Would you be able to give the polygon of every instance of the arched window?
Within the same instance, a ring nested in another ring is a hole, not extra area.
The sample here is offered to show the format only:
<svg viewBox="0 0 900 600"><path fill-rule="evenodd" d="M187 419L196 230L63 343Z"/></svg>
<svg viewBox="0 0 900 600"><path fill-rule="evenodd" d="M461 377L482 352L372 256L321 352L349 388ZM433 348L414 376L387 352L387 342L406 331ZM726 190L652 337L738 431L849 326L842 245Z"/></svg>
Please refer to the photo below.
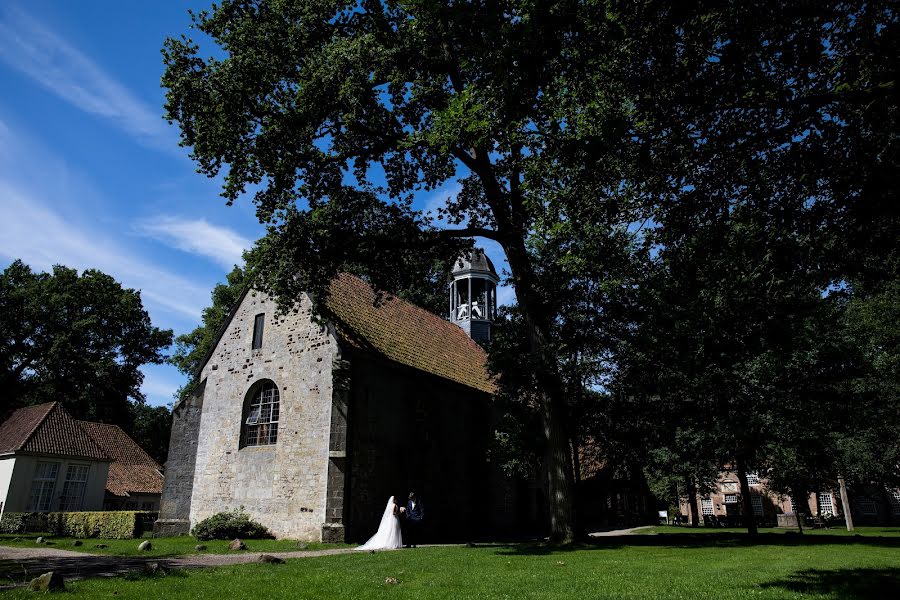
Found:
<svg viewBox="0 0 900 600"><path fill-rule="evenodd" d="M252 388L245 403L243 431L243 446L250 446L273 445L277 440L280 408L279 393L277 386L271 380L265 380Z"/></svg>

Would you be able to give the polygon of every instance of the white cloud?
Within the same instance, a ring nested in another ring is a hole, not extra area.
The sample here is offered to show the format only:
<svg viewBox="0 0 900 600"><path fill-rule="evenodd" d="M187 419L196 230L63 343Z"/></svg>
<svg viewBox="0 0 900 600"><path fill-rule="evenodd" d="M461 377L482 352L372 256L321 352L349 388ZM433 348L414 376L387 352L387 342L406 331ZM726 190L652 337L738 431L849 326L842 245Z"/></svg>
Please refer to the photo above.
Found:
<svg viewBox="0 0 900 600"><path fill-rule="evenodd" d="M47 270L57 263L79 269L96 268L113 276L127 286L140 289L145 302L182 316L197 320L208 296L208 289L158 267L134 255L113 241L103 232L78 227L45 205L40 197L0 177L0 200L2 207L0 222L0 254L10 260L19 258L36 269Z"/></svg>
<svg viewBox="0 0 900 600"><path fill-rule="evenodd" d="M188 219L171 216L159 216L152 219L146 219L136 223L136 230L141 234L155 239L180 250L209 258L228 269L236 264L242 264L242 253L252 245L252 241L227 228L214 225L203 219Z"/></svg>
<svg viewBox="0 0 900 600"><path fill-rule="evenodd" d="M0 14L0 60L22 73L49 91L83 111L107 119L145 145L180 153L175 135L160 113L136 97L89 58L58 35L19 9L8 6Z"/></svg>
<svg viewBox="0 0 900 600"><path fill-rule="evenodd" d="M175 371L174 367L167 365L146 365L140 369L144 375L144 379L141 388L149 404L156 406L171 404L174 400L174 396L178 389L184 382L184 377ZM172 381L173 376L177 381Z"/></svg>
<svg viewBox="0 0 900 600"><path fill-rule="evenodd" d="M445 228L457 227L448 223L446 218L439 216L438 209L447 207L448 199L452 202L462 190L462 186L459 182L453 181L446 184L442 187L432 192L426 201L423 210L426 213L430 214L434 220L433 224L437 227L447 229ZM464 220L459 226L466 226Z"/></svg>

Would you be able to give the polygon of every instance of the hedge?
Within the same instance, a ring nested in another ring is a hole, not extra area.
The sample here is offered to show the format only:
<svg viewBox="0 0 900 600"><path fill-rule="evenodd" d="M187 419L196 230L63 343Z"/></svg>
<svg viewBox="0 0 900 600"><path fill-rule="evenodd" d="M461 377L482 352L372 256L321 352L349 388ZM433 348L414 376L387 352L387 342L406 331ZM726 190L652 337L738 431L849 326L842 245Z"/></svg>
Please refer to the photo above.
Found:
<svg viewBox="0 0 900 600"><path fill-rule="evenodd" d="M89 512L25 513L4 513L0 527L0 533L26 533L26 528L33 532L51 533L58 536L82 538L95 537L106 539L126 539L140 537L143 532L143 516L150 513L146 511L94 511Z"/></svg>

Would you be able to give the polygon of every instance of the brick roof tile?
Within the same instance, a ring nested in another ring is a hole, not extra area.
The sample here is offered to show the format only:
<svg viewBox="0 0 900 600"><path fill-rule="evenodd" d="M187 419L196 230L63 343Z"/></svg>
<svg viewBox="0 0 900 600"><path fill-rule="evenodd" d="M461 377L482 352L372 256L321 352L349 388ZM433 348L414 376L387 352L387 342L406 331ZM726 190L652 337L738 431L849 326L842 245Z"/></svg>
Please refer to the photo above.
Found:
<svg viewBox="0 0 900 600"><path fill-rule="evenodd" d="M385 294L381 297L364 281L352 275L341 274L332 282L325 308L335 320L341 335L350 343L377 353L397 362L487 393L495 393L496 387L486 371L486 352L458 326L428 311L395 296Z"/></svg>
<svg viewBox="0 0 900 600"><path fill-rule="evenodd" d="M58 401L17 409L0 427L0 452L22 452L71 456L99 460L110 460L107 456L69 414Z"/></svg>
<svg viewBox="0 0 900 600"><path fill-rule="evenodd" d="M83 421L78 422L93 440L113 461L110 465L106 488L111 494L124 497L133 494L161 494L163 485L162 468L131 438L117 425Z"/></svg>

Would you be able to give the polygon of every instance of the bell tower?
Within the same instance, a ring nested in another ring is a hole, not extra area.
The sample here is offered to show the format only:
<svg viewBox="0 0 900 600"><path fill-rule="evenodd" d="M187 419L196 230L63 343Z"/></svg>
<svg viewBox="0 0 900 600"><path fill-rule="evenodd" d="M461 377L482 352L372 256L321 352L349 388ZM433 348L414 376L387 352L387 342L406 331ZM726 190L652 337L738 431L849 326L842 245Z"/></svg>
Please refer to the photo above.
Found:
<svg viewBox="0 0 900 600"><path fill-rule="evenodd" d="M475 342L484 343L491 340L491 325L496 315L496 287L500 280L493 265L482 249L476 248L458 259L452 272L452 281L450 285L450 321L460 326Z"/></svg>

